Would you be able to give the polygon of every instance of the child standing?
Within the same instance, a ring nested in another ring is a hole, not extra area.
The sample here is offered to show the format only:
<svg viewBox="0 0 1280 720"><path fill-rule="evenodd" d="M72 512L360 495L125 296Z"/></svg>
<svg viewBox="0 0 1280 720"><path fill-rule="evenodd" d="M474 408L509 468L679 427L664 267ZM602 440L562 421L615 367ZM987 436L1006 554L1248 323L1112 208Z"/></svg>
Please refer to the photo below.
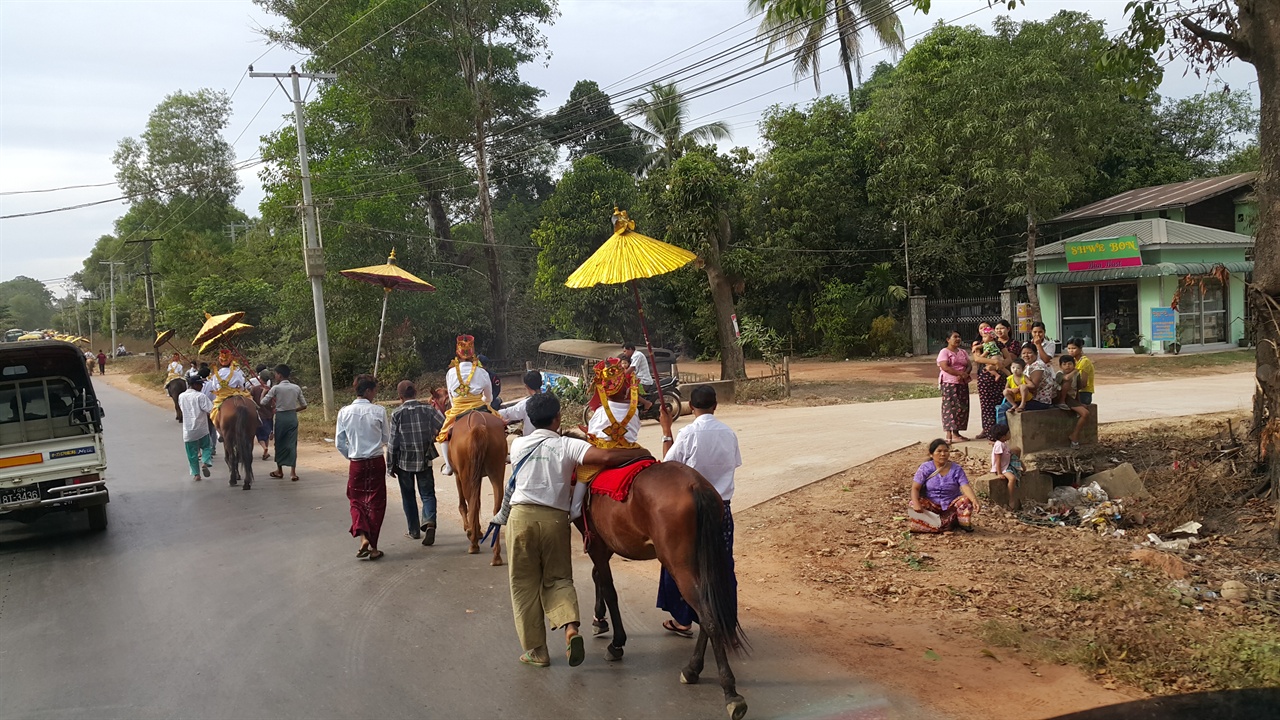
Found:
<svg viewBox="0 0 1280 720"><path fill-rule="evenodd" d="M1073 412L1079 416L1075 427L1069 438L1072 448L1078 448L1080 444L1080 434L1090 414L1089 410L1078 400L1078 394L1082 385L1082 380L1076 367L1074 358L1070 355L1062 355L1060 359L1060 385L1057 395L1057 403L1056 407Z"/></svg>
<svg viewBox="0 0 1280 720"><path fill-rule="evenodd" d="M1016 496L1016 488L1020 481L1023 469L1020 457L1020 448L1008 444L1010 437L1010 428L1006 425L998 425L993 430L994 443L991 456L991 473L1005 477L1007 483L1010 509L1017 510L1020 506L1020 501Z"/></svg>
<svg viewBox="0 0 1280 720"><path fill-rule="evenodd" d="M1091 360L1083 354L1083 339L1076 337L1067 341L1067 354L1074 359L1077 373L1081 380L1081 386L1077 394L1078 399L1081 404L1088 405L1092 404L1094 389L1095 368Z"/></svg>

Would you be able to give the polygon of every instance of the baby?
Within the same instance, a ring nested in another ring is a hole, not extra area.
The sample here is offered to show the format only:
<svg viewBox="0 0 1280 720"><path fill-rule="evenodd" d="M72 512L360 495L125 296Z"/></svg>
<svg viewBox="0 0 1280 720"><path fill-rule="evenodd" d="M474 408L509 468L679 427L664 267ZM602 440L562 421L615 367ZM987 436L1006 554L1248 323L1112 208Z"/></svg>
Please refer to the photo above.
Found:
<svg viewBox="0 0 1280 720"><path fill-rule="evenodd" d="M995 339L993 328L988 323L984 322L979 325L979 338L972 343L971 352L980 352L985 358L992 358L1001 356L1001 350ZM984 371L998 379L1002 378L997 365L984 365Z"/></svg>
<svg viewBox="0 0 1280 720"><path fill-rule="evenodd" d="M1031 394L1028 385L1028 379L1025 373L1025 362L1020 359L1014 359L1011 364L1011 374L1007 380L1003 395L1009 403L1014 406L1009 412L1017 412L1025 409L1025 405Z"/></svg>

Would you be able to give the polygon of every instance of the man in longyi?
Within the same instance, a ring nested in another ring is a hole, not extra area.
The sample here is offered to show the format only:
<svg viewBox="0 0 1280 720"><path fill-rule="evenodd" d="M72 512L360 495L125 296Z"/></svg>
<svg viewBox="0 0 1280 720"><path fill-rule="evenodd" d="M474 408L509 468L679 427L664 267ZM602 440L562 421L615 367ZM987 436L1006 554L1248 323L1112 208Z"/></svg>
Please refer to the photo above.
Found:
<svg viewBox="0 0 1280 720"><path fill-rule="evenodd" d="M458 417L470 411L477 410L492 413L492 385L490 377L476 356L474 336L469 335L459 335L456 342L456 356L446 373L446 384L452 405L445 414L445 423L436 438L444 459L443 474L452 476L453 470L449 463L448 442L452 426Z"/></svg>

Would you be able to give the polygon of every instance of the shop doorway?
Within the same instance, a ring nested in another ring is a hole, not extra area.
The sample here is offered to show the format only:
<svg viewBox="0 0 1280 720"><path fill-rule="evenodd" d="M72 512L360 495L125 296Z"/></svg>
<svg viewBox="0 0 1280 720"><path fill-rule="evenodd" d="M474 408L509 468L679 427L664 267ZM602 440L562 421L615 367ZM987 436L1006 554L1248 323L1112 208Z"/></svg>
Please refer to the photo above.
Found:
<svg viewBox="0 0 1280 720"><path fill-rule="evenodd" d="M1226 294L1224 285L1216 277L1207 276L1195 279L1192 283L1184 284L1179 297L1177 326L1179 342L1183 345L1193 345L1223 343L1228 341Z"/></svg>
<svg viewBox="0 0 1280 720"><path fill-rule="evenodd" d="M1085 347L1106 348L1122 348L1131 347L1139 336L1138 288L1136 283L1068 286L1059 288L1059 306L1061 310L1061 338L1064 343L1070 339L1077 337L1082 339Z"/></svg>

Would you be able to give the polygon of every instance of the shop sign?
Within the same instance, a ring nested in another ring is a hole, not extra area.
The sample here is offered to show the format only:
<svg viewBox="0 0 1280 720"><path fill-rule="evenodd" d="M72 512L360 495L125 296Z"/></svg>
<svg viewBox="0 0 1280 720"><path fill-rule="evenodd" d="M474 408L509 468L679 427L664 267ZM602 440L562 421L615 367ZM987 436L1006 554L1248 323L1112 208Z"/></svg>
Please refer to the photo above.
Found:
<svg viewBox="0 0 1280 720"><path fill-rule="evenodd" d="M1152 307L1151 312L1151 326L1152 332L1151 341L1156 342L1176 342L1176 312L1170 307Z"/></svg>
<svg viewBox="0 0 1280 720"><path fill-rule="evenodd" d="M1065 243L1065 253L1069 272L1139 266L1143 265L1136 235L1114 238L1086 241L1071 241Z"/></svg>

